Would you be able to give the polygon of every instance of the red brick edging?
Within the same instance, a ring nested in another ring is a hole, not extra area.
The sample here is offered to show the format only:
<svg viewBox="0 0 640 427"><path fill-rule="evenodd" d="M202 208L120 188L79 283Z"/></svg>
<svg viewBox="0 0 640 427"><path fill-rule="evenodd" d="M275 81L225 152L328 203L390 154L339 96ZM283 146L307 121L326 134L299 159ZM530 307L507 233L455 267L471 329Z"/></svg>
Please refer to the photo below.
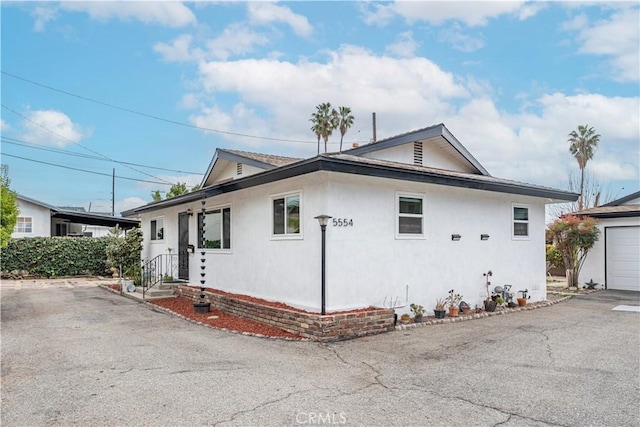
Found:
<svg viewBox="0 0 640 427"><path fill-rule="evenodd" d="M327 342L344 340L392 331L394 327L394 311L390 309L377 308L373 307L369 310L350 313L344 313L323 315L274 307L211 292L205 291L205 301L210 302L213 307L230 314L280 328L286 331L297 334L314 341ZM187 286L181 285L175 288L175 295L194 301L199 301L200 290Z"/></svg>

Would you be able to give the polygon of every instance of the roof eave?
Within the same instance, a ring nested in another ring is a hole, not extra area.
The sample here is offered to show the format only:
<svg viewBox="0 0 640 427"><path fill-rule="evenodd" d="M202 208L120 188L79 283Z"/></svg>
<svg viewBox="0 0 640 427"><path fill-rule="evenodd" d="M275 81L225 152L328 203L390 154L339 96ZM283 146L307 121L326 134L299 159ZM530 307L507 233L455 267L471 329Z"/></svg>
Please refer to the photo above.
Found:
<svg viewBox="0 0 640 427"><path fill-rule="evenodd" d="M575 202L579 194L548 188L542 188L505 182L491 182L476 180L471 177L455 177L438 174L434 172L408 170L389 166L365 164L357 162L320 155L315 157L228 182L206 187L195 192L154 203L123 212L123 216L132 216L162 208L170 207L197 200L256 186L318 171L326 171L377 177L481 190L522 195L543 198L547 199L546 203L564 202L568 201Z"/></svg>

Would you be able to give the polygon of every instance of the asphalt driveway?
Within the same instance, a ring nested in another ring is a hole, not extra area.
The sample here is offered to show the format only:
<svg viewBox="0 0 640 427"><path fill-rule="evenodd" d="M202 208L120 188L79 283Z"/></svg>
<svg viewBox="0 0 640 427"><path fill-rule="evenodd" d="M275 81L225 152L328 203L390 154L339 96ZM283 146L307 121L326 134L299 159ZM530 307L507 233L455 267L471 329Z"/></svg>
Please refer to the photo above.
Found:
<svg viewBox="0 0 640 427"><path fill-rule="evenodd" d="M415 329L329 345L256 338L202 327L158 312L152 308L92 286L38 288L1 290L2 426L79 425L188 425L332 425L525 426L546 425L579 426L589 425L640 426L640 312L611 311L617 305L640 305L638 293L603 291L541 309L477 320Z"/></svg>

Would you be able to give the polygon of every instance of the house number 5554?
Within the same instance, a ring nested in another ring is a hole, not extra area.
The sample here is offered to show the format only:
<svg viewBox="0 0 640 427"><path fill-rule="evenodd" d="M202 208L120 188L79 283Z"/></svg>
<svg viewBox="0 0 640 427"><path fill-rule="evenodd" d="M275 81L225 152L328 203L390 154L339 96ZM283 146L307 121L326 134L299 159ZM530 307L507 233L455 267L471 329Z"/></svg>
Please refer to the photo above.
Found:
<svg viewBox="0 0 640 427"><path fill-rule="evenodd" d="M332 223L333 221L333 226L344 227L354 226L353 225L353 219L341 218L333 218Z"/></svg>

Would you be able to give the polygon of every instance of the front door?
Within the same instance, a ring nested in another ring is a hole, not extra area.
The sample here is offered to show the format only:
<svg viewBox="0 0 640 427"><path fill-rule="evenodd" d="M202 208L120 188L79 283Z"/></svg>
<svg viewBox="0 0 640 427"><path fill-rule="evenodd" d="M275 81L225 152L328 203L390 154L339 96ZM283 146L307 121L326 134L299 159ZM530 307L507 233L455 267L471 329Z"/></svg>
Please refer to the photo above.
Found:
<svg viewBox="0 0 640 427"><path fill-rule="evenodd" d="M186 251L189 244L189 213L184 212L179 214L178 235L178 260L179 268L178 277L182 280L189 280L189 253Z"/></svg>

